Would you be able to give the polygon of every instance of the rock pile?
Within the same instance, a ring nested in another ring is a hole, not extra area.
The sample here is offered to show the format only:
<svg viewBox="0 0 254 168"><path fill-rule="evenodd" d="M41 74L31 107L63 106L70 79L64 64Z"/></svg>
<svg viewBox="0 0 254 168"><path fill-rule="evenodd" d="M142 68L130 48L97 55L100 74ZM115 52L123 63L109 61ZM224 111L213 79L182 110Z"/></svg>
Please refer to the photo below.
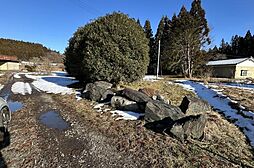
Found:
<svg viewBox="0 0 254 168"><path fill-rule="evenodd" d="M189 138L196 139L201 139L204 134L204 130L207 120L204 112L210 111L211 109L207 102L202 101L198 98L191 96L185 96L182 101L181 105L179 107L171 105L171 103L158 93L159 91L149 88L143 88L138 91L128 88L120 90L113 89L112 84L102 81L98 81L94 83L88 83L85 88L85 92L84 92L82 97L93 101L100 102L108 102L111 106L113 108L117 110L130 111L144 114L144 118L143 118L146 122L145 127L153 130L157 132L164 133L183 141Z"/></svg>

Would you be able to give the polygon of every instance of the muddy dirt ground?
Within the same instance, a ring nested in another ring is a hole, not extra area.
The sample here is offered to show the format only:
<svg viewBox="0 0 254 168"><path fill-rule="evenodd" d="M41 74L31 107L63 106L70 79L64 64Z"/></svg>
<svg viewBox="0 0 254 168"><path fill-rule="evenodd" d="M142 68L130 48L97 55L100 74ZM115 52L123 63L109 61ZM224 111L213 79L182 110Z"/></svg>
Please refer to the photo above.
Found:
<svg viewBox="0 0 254 168"><path fill-rule="evenodd" d="M9 132L10 132L10 137L6 137L6 139L10 139L10 143L8 146L1 150L1 163L0 167L72 167L125 167L126 164L129 167L133 167L132 158L119 154L112 145L106 142L104 137L96 133L90 131L86 129L80 120L81 116L79 113L73 113L73 111L64 109L64 105L60 102L53 99L51 94L42 93L33 88L32 95L15 95L11 93L11 87L14 82L20 81L30 83L33 81L22 76L22 79L14 79L10 81L0 93L1 96L7 98L8 101L14 102L14 106L21 103L23 104L21 109L16 108L12 115L12 119Z"/></svg>
<svg viewBox="0 0 254 168"><path fill-rule="evenodd" d="M9 101L13 102L15 109L12 114L12 119L9 131L11 136L6 136L6 145L1 150L0 167L20 168L21 167L86 167L182 167L253 167L253 154L250 147L242 133L233 125L222 119L218 114L214 113L208 114L208 118L209 122L206 129L206 135L203 142L189 142L184 144L173 138L164 135L158 134L144 128L144 121L115 121L111 115L96 113L91 107L89 101L83 101L79 102L75 100L75 95L57 95L44 93L32 88L32 94L20 95L12 94L11 87L13 83L19 81L30 83L33 81L21 75L21 79L12 78L0 92L0 96L4 97Z"/></svg>

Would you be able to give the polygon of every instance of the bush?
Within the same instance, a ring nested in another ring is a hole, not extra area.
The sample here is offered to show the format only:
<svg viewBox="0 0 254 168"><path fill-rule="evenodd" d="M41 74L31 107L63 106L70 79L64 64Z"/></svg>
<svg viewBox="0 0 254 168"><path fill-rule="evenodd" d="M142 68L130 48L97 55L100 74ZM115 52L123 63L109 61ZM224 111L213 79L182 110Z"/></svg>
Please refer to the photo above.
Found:
<svg viewBox="0 0 254 168"><path fill-rule="evenodd" d="M140 79L145 75L149 61L148 50L149 52L148 41L143 30L134 19L130 19L127 15L120 13L114 13L100 18L78 29L69 41L69 45L66 49L65 54L65 68L70 75L74 76L81 81L92 82L99 80L102 80L115 83L122 81L127 82L131 82Z"/></svg>
<svg viewBox="0 0 254 168"><path fill-rule="evenodd" d="M36 68L38 68L34 65L32 66L28 65L25 65L25 69L29 72L36 72Z"/></svg>

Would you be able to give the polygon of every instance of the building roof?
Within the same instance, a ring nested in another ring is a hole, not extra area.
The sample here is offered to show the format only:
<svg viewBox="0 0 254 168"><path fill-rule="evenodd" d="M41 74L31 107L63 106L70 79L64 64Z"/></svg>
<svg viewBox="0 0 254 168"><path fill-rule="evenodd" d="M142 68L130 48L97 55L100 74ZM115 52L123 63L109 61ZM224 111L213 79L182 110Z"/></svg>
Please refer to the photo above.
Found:
<svg viewBox="0 0 254 168"><path fill-rule="evenodd" d="M210 61L206 64L209 66L222 65L234 65L238 64L247 60L250 60L254 62L254 60L251 56L250 58L246 58L234 59L220 60L214 61Z"/></svg>
<svg viewBox="0 0 254 168"><path fill-rule="evenodd" d="M13 61L17 62L18 60L19 59L15 56L12 56L0 55L0 61Z"/></svg>

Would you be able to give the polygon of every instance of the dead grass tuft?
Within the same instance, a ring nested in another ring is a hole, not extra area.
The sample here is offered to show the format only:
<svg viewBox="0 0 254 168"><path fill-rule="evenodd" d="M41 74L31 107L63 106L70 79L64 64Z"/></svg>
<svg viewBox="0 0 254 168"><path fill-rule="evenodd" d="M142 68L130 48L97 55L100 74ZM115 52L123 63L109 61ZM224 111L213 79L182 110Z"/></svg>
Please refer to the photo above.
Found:
<svg viewBox="0 0 254 168"><path fill-rule="evenodd" d="M243 89L239 88L226 87L222 87L223 89L223 94L228 95L231 99L236 101L240 103L239 104L247 108L248 110L253 111L254 111L254 95L252 90Z"/></svg>

